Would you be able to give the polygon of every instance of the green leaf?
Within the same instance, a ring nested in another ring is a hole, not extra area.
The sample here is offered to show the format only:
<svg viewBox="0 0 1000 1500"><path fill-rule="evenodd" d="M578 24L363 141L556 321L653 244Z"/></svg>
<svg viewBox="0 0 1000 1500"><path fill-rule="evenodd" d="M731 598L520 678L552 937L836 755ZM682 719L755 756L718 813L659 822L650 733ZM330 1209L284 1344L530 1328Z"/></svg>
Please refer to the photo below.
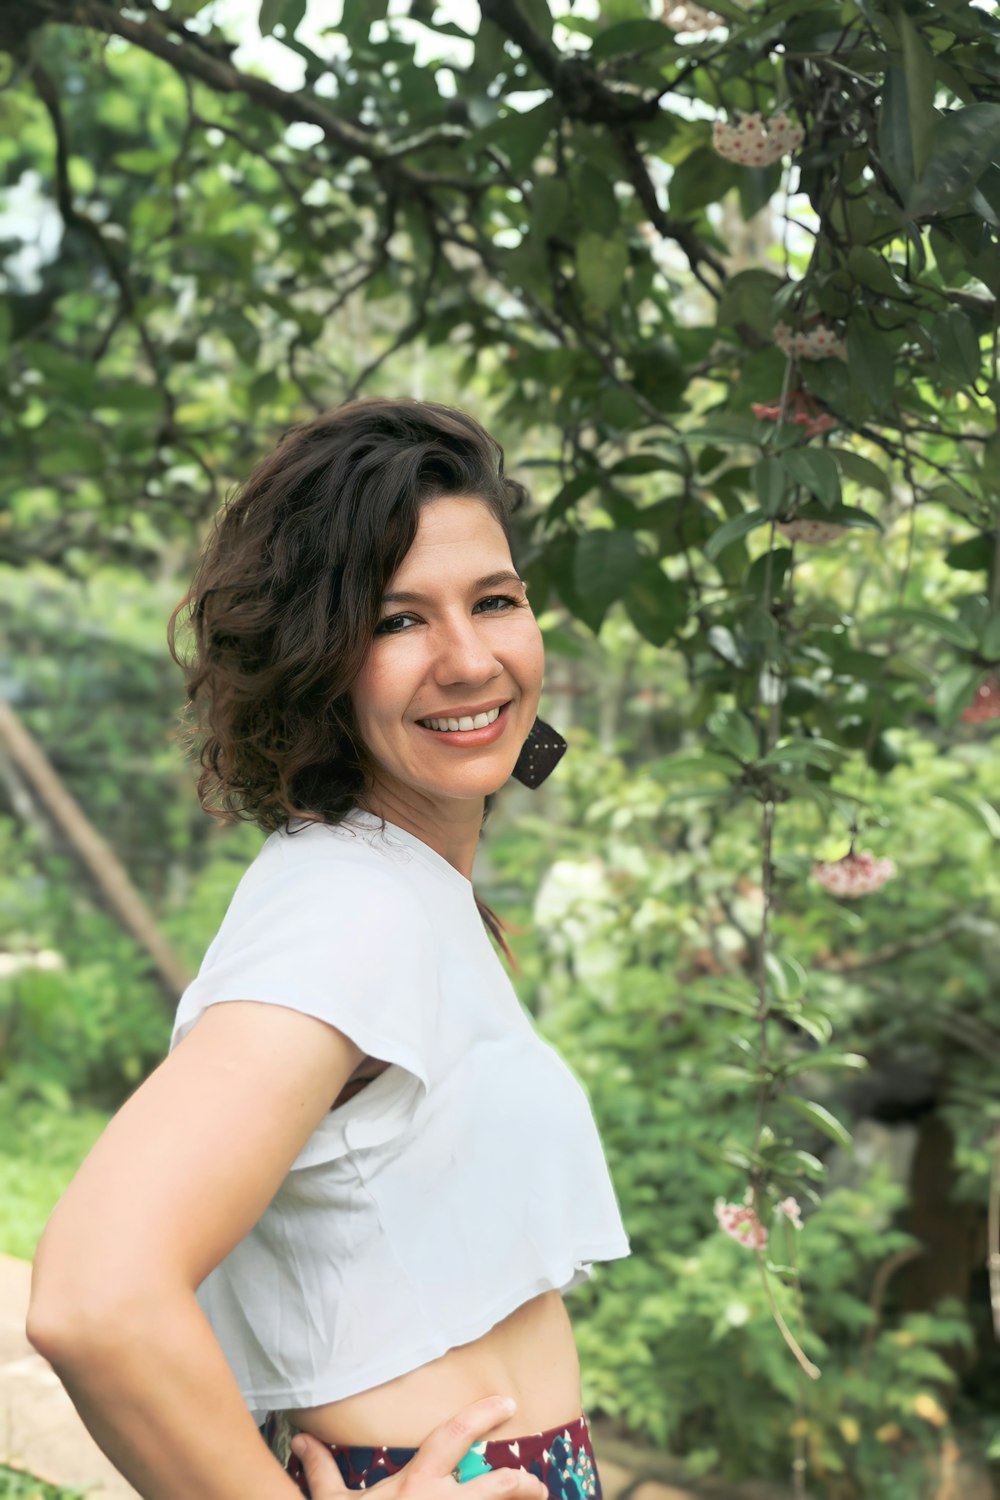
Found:
<svg viewBox="0 0 1000 1500"><path fill-rule="evenodd" d="M861 1054L833 1052L815 1052L792 1058L780 1065L782 1073L788 1077L804 1072L825 1070L846 1069L858 1071L865 1070L869 1067L868 1059Z"/></svg>
<svg viewBox="0 0 1000 1500"><path fill-rule="evenodd" d="M719 527L708 539L704 546L705 555L714 562L725 548L766 522L767 518L761 510L753 510L732 518Z"/></svg>
<svg viewBox="0 0 1000 1500"><path fill-rule="evenodd" d="M933 133L927 163L906 199L906 211L913 218L940 214L966 199L987 167L1000 156L1000 104L981 102L952 111L937 120Z"/></svg>
<svg viewBox="0 0 1000 1500"><path fill-rule="evenodd" d="M853 1150L853 1138L843 1124L828 1110L823 1106L795 1095L783 1095L782 1102L839 1145Z"/></svg>
<svg viewBox="0 0 1000 1500"><path fill-rule="evenodd" d="M758 754L757 734L750 720L737 709L717 709L709 716L706 726L709 733L731 754L744 765L754 762Z"/></svg>
<svg viewBox="0 0 1000 1500"><path fill-rule="evenodd" d="M116 153L113 158L114 163L127 171L149 176L155 174L160 168L169 164L171 158L165 151L153 148L140 148Z"/></svg>
<svg viewBox="0 0 1000 1500"><path fill-rule="evenodd" d="M884 529L877 518L861 508L842 505L836 505L815 518L825 520L850 527L872 529L880 532ZM799 514L808 514L800 511Z"/></svg>
<svg viewBox="0 0 1000 1500"><path fill-rule="evenodd" d="M648 769L657 775L666 778L674 778L678 776L720 774L730 779L734 773L734 766L730 758L704 751L693 753L664 757L649 764Z"/></svg>
<svg viewBox="0 0 1000 1500"><path fill-rule="evenodd" d="M781 454L780 461L794 482L804 486L819 499L824 506L831 507L841 502L840 478L837 464L832 454L821 448L797 447L788 450Z"/></svg>
<svg viewBox="0 0 1000 1500"><path fill-rule="evenodd" d="M675 44L675 38L671 31L659 21L648 19L631 19L614 24L599 32L592 44L589 55L591 61L596 61L634 51L644 56Z"/></svg>
<svg viewBox="0 0 1000 1500"><path fill-rule="evenodd" d="M932 610L914 606L894 606L877 612L868 618L875 619L891 619L924 627L940 638L961 649L974 650L978 643L976 635L965 623L956 618L942 615Z"/></svg>
<svg viewBox="0 0 1000 1500"><path fill-rule="evenodd" d="M705 981L690 985L686 992L688 998L702 1004L715 1006L749 1017L755 1016L757 1009L756 1000L748 986L742 984L738 981L720 979L716 981Z"/></svg>
<svg viewBox="0 0 1000 1500"><path fill-rule="evenodd" d="M622 223L622 210L614 191L614 178L588 161L580 161L573 166L569 180L575 221L584 231L601 236L609 236L618 231Z"/></svg>
<svg viewBox="0 0 1000 1500"><path fill-rule="evenodd" d="M718 155L715 151L705 146L695 148L675 169L667 188L670 207L674 214L691 214L711 203L719 201L737 182L741 169Z"/></svg>
<svg viewBox="0 0 1000 1500"><path fill-rule="evenodd" d="M847 267L852 279L858 284L890 300L897 300L901 297L912 297L913 289L898 277L883 257L869 248L854 244L848 254Z"/></svg>
<svg viewBox="0 0 1000 1500"><path fill-rule="evenodd" d="M742 324L770 339L774 327L773 300L783 284L780 278L770 272L758 269L740 271L726 283L717 311L717 323L721 326L737 327Z"/></svg>
<svg viewBox="0 0 1000 1500"><path fill-rule="evenodd" d="M628 264L628 250L625 238L619 233L608 236L587 231L581 235L577 245L576 258L578 276L585 295L600 311L606 311L620 298L625 274Z"/></svg>
<svg viewBox="0 0 1000 1500"><path fill-rule="evenodd" d="M822 1015L811 1015L793 1010L783 1012L784 1019L804 1031L816 1041L819 1045L824 1046L829 1042L833 1033L833 1026L827 1017Z"/></svg>
<svg viewBox="0 0 1000 1500"><path fill-rule="evenodd" d="M820 1180L826 1176L826 1169L823 1163L814 1154L801 1150L797 1150L789 1154L788 1160L797 1163L802 1173L816 1180Z"/></svg>
<svg viewBox="0 0 1000 1500"><path fill-rule="evenodd" d="M989 802L984 799L965 795L951 788L939 788L933 793L934 799L946 801L962 809L979 824L985 827L994 839L1000 840L1000 812Z"/></svg>
<svg viewBox="0 0 1000 1500"><path fill-rule="evenodd" d="M751 472L754 490L763 512L768 518L782 514L787 490L786 472L779 459L771 455L764 455L753 467Z"/></svg>
<svg viewBox="0 0 1000 1500"><path fill-rule="evenodd" d="M931 143L937 117L934 108L936 82L934 56L928 49L909 16L900 8L894 17L901 32L912 154L915 171L918 176L924 171L930 153Z"/></svg>
<svg viewBox="0 0 1000 1500"><path fill-rule="evenodd" d="M683 584L668 577L655 559L644 555L639 558L634 574L628 582L622 599L630 619L642 636L656 646L662 647L673 637L686 618L688 601L686 588Z"/></svg>
<svg viewBox="0 0 1000 1500"><path fill-rule="evenodd" d="M554 176L538 178L531 193L532 231L543 243L558 232L565 233L570 205L570 192L566 182Z"/></svg>
<svg viewBox="0 0 1000 1500"><path fill-rule="evenodd" d="M286 0L263 0L259 8L258 25L262 38L272 34L276 26L280 23Z"/></svg>
<svg viewBox="0 0 1000 1500"><path fill-rule="evenodd" d="M473 139L478 144L496 143L507 157L514 171L527 172L535 159L542 151L556 122L556 111L552 100L548 99L526 111L509 109L507 114L482 127Z"/></svg>
<svg viewBox="0 0 1000 1500"><path fill-rule="evenodd" d="M969 317L958 308L952 308L933 317L929 326L929 332L937 356L945 371L964 384L971 384L979 378L982 368L982 355L977 335Z"/></svg>
<svg viewBox="0 0 1000 1500"><path fill-rule="evenodd" d="M968 663L957 663L943 673L935 685L934 705L939 724L949 728L956 723L962 708L968 704L982 676L981 667Z"/></svg>
<svg viewBox="0 0 1000 1500"><path fill-rule="evenodd" d="M787 956L780 956L768 950L765 954L765 966L771 978L775 993L782 1003L794 1002L805 993L807 985L807 974L802 965L795 959Z"/></svg>
<svg viewBox="0 0 1000 1500"><path fill-rule="evenodd" d="M574 586L581 617L596 633L610 604L622 596L635 572L639 558L638 547L633 532L619 530L591 530L583 533L577 538L574 551Z"/></svg>
<svg viewBox="0 0 1000 1500"><path fill-rule="evenodd" d="M776 747L765 756L760 763L769 766L779 766L783 764L800 764L811 765L824 770L834 770L845 755L844 749L832 741L818 738L794 740Z"/></svg>
<svg viewBox="0 0 1000 1500"><path fill-rule="evenodd" d="M258 25L262 38L271 35L279 24L283 25L286 39L291 38L305 15L306 0L261 0L258 19Z"/></svg>
<svg viewBox="0 0 1000 1500"><path fill-rule="evenodd" d="M877 412L884 411L894 400L895 369L894 352L888 339L877 331L864 317L853 316L848 319L847 337L848 363L851 377Z"/></svg>
<svg viewBox="0 0 1000 1500"><path fill-rule="evenodd" d="M832 447L827 449L835 458L844 477L864 487L875 489L888 497L891 492L889 475L875 463L850 449Z"/></svg>
<svg viewBox="0 0 1000 1500"><path fill-rule="evenodd" d="M994 538L987 534L976 534L961 541L948 548L945 554L945 563L954 570L968 571L990 570L995 553L995 545Z"/></svg>
<svg viewBox="0 0 1000 1500"><path fill-rule="evenodd" d="M912 136L910 127L908 94L905 73L899 66L891 65L886 68L878 119L877 142L879 159L901 197L906 197L911 191L914 179Z"/></svg>

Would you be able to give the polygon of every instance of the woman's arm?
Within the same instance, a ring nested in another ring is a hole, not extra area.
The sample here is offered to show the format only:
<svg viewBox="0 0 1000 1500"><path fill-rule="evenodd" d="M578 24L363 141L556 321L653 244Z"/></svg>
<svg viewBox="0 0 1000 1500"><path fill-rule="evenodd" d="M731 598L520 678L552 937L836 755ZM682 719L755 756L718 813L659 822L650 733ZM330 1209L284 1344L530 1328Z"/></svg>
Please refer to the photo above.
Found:
<svg viewBox="0 0 1000 1500"><path fill-rule="evenodd" d="M210 1006L187 1036L115 1115L59 1202L43 1234L35 1259L27 1329L29 1341L51 1362L96 1441L139 1493L151 1500L297 1500L298 1491L263 1444L215 1336L195 1299L195 1288L259 1219L298 1154L364 1055L350 1039L328 1023L277 1005L235 1000Z"/></svg>

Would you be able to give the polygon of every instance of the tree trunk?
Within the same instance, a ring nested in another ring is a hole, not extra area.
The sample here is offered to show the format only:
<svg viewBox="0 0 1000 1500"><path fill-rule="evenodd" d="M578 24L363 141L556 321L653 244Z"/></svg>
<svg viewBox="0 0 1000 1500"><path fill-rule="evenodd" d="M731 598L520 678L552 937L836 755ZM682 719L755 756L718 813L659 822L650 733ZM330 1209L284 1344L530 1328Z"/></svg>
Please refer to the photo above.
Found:
<svg viewBox="0 0 1000 1500"><path fill-rule="evenodd" d="M166 1001L172 1008L191 977L162 935L153 916L118 856L92 825L47 758L43 750L9 705L0 699L0 739L16 769L20 771L45 810L67 840L119 921L151 957Z"/></svg>

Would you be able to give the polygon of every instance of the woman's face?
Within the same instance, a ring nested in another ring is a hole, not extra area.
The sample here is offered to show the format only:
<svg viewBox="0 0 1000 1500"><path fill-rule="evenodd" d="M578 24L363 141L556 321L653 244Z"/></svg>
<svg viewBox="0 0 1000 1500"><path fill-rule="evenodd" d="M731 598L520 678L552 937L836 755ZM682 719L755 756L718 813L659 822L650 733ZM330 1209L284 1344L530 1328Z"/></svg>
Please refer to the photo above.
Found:
<svg viewBox="0 0 1000 1500"><path fill-rule="evenodd" d="M377 781L398 796L416 793L438 802L444 799L481 799L505 783L536 717L544 669L542 636L514 567L504 531L486 504L476 498L446 497L423 504L414 542L387 588L368 659L350 694L361 737L378 766ZM491 723L472 728L471 720L485 712ZM447 719L463 727L444 727Z"/></svg>

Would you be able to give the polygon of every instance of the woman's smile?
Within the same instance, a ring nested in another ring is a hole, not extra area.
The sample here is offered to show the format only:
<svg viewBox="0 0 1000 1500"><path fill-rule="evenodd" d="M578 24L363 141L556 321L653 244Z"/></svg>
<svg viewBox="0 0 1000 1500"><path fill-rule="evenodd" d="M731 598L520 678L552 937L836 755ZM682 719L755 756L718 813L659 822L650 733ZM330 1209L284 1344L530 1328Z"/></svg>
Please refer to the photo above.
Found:
<svg viewBox="0 0 1000 1500"><path fill-rule="evenodd" d="M509 699L500 704L486 709L454 710L446 714L436 715L417 720L418 726L459 748L474 748L479 745L491 743L500 737L508 721L507 710L511 704Z"/></svg>

